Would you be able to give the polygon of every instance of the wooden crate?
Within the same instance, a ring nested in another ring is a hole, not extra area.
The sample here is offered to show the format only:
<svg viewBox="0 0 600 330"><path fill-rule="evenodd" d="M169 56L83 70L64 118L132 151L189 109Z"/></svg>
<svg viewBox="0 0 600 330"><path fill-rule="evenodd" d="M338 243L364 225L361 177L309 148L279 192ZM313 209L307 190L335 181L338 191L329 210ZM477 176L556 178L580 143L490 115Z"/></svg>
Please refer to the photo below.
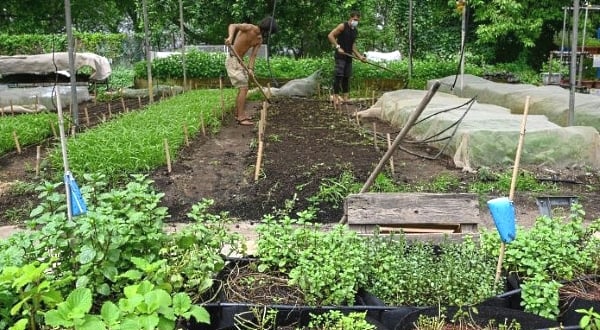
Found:
<svg viewBox="0 0 600 330"><path fill-rule="evenodd" d="M439 238L439 236L452 236L456 238L462 238L465 234L476 235L482 223L477 195L471 194L410 193L363 193L350 195L345 199L344 216L346 221L350 228L362 234L371 234L377 231L384 234L399 232L417 237L430 238Z"/></svg>

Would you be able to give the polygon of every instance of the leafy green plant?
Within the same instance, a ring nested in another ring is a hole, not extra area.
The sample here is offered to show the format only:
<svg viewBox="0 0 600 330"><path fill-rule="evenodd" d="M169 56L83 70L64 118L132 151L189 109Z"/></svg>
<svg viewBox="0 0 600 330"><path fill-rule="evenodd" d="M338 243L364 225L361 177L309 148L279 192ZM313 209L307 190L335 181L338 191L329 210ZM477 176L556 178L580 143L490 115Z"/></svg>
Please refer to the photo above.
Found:
<svg viewBox="0 0 600 330"><path fill-rule="evenodd" d="M588 309L577 309L576 312L582 315L579 325L582 329L587 330L596 330L600 329L600 312L594 311L593 306Z"/></svg>
<svg viewBox="0 0 600 330"><path fill-rule="evenodd" d="M166 156L164 148L164 139L168 142L170 154L175 156L185 143L185 135L182 127L187 126L188 135L192 137L200 133L201 120L209 131L217 131L221 123L221 111L226 111L219 106L223 94L226 106L233 104L235 90L227 89L222 93L217 90L203 90L191 91L150 106L144 111L130 112L122 115L117 118L78 135L74 138L68 140L69 157L71 166L76 177L88 173L104 173L111 182L126 180L128 173L138 173L147 171L166 164ZM61 148L57 146L50 155L50 160L53 167L62 168Z"/></svg>
<svg viewBox="0 0 600 330"><path fill-rule="evenodd" d="M299 219L293 219L287 215L278 220L273 216L266 216L256 230L259 234L257 254L260 258L259 271L278 271L288 275L290 284L295 285L301 289L308 303L317 305L328 304L335 305L353 303L355 294L366 279L361 269L365 261L364 250L360 239L356 233L340 225L327 232L320 230L321 225L307 223L315 214L306 211L298 213Z"/></svg>
<svg viewBox="0 0 600 330"><path fill-rule="evenodd" d="M52 124L57 122L57 117L56 113L48 112L43 112L32 114L22 114L13 116L4 111L2 116L0 116L0 155L17 149L13 133L14 132L18 138L20 147L36 144L53 135Z"/></svg>
<svg viewBox="0 0 600 330"><path fill-rule="evenodd" d="M487 168L480 174L480 180L469 185L468 190L470 192L480 194L485 194L508 195L510 189L512 177L512 171L507 170L501 173L497 173ZM542 192L555 191L557 190L556 185L551 183L543 182L540 183L532 172L521 170L516 185L516 191Z"/></svg>
<svg viewBox="0 0 600 330"><path fill-rule="evenodd" d="M320 184L318 193L308 199L312 205L317 206L321 203L330 203L334 208L338 208L348 194L360 191L361 184L356 181L356 179L351 171L344 171L337 179L328 178L324 178Z"/></svg>
<svg viewBox="0 0 600 330"><path fill-rule="evenodd" d="M4 329L7 326L12 324L11 329L37 329L42 323L42 315L45 308L51 308L63 300L60 290L70 279L66 278L60 281L53 280L47 272L50 268L50 263L31 262L21 267L12 266L4 268L0 274L0 328Z"/></svg>
<svg viewBox="0 0 600 330"><path fill-rule="evenodd" d="M176 293L173 297L165 290L156 288L148 281L142 281L141 283L129 286L124 289L124 297L120 299L117 305L109 301L105 302L102 306L100 315L90 314L93 302L91 289L85 288L78 288L71 292L65 301L58 304L56 308L45 313L45 324L55 327L67 327L77 329L150 329L170 330L175 329L178 317L188 319L193 316L198 322L209 323L210 317L208 313L203 307L192 304L190 297L183 293Z"/></svg>
<svg viewBox="0 0 600 330"><path fill-rule="evenodd" d="M569 280L580 274L593 273L599 268L599 253L600 240L592 235L599 225L600 219L585 227L583 218L585 214L580 205L574 204L568 216L550 218L546 216L538 217L533 227L527 229L517 226L517 236L515 240L506 246L505 259L503 265L504 269L509 272L515 272L522 280L522 290L523 304L526 310L547 317L556 317L558 312L558 281ZM500 244L499 235L494 230L484 230L481 235L482 247L491 254L498 255L497 248Z"/></svg>
<svg viewBox="0 0 600 330"><path fill-rule="evenodd" d="M310 329L321 330L343 330L347 329L362 330L373 330L377 328L374 325L370 324L366 321L366 312L351 312L347 314L343 314L342 311L332 310L325 313L318 315L311 313L309 314L310 318L308 326Z"/></svg>
<svg viewBox="0 0 600 330"><path fill-rule="evenodd" d="M368 276L367 286L371 292L390 305L430 306L439 304L460 306L476 304L500 292L501 288L494 283L494 268L495 262L491 255L482 250L473 240L467 238L462 242L443 242L437 252L432 245L416 242L408 245L403 235L394 235L390 236L376 235L367 240L365 244L367 248L367 260L378 260L368 264L367 270Z"/></svg>

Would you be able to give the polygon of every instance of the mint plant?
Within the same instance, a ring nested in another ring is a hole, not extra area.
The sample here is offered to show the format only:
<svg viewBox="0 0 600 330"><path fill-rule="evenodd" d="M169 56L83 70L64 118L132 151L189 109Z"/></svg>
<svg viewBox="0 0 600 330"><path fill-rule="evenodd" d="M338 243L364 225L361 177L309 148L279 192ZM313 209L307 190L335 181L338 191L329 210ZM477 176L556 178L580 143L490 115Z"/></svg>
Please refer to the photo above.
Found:
<svg viewBox="0 0 600 330"><path fill-rule="evenodd" d="M366 321L366 312L351 312L346 315L341 312L342 311L332 310L326 313L318 315L310 313L310 320L307 328L318 330L343 330L347 329L360 330L373 330L377 328L374 325L370 324Z"/></svg>
<svg viewBox="0 0 600 330"><path fill-rule="evenodd" d="M516 273L522 280L522 303L526 310L550 318L555 318L558 314L558 281L570 280L579 275L593 273L597 271L600 266L600 240L592 234L600 227L600 219L596 220L586 227L583 222L584 211L579 204L571 207L570 215L560 217L556 216L552 218L545 216L538 217L533 227L527 229L517 226L517 236L515 240L506 246L505 258L503 265L505 271ZM484 230L481 235L482 246L487 251L497 257L500 243L499 235L494 230Z"/></svg>
<svg viewBox="0 0 600 330"><path fill-rule="evenodd" d="M189 319L193 317L200 323L209 323L210 317L207 311L201 306L193 305L189 296L184 293L177 293L172 298L167 291L157 288L148 281L144 281L139 284L129 286L124 289L124 297L119 300L118 305L110 301L105 302L102 306L100 315L90 314L93 302L91 289L85 288L78 288L71 292L65 301L58 304L56 308L45 313L45 322L48 326L73 328L77 330L82 329L149 329L170 330L175 329L178 318Z"/></svg>
<svg viewBox="0 0 600 330"><path fill-rule="evenodd" d="M50 263L31 262L21 267L10 266L2 269L0 276L0 328L4 329L7 325L12 325L11 329L36 329L42 324L41 320L44 308L51 308L63 300L59 289L63 286L68 279L61 281L54 281L47 271L50 267Z"/></svg>

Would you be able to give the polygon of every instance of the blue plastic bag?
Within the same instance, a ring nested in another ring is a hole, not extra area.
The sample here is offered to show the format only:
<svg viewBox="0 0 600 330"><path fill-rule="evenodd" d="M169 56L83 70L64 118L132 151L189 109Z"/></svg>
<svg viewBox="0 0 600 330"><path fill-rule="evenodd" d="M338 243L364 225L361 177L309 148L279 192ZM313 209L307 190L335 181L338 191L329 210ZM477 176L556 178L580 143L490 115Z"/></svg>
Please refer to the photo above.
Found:
<svg viewBox="0 0 600 330"><path fill-rule="evenodd" d="M65 182L70 193L70 200L71 214L74 216L76 216L87 213L87 207L79 188L73 177L71 173L65 173Z"/></svg>
<svg viewBox="0 0 600 330"><path fill-rule="evenodd" d="M489 209L501 239L505 243L509 243L515 239L516 235L515 211L513 202L506 197L489 200L487 203Z"/></svg>

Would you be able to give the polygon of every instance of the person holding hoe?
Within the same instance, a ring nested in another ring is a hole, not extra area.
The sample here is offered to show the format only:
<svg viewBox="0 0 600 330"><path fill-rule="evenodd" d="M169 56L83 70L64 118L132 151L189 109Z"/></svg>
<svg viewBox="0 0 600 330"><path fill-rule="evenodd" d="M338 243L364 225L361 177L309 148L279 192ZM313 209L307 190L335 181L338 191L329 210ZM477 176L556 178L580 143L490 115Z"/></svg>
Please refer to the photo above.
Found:
<svg viewBox="0 0 600 330"><path fill-rule="evenodd" d="M229 47L230 53L225 62L227 73L233 86L239 89L236 100L236 110L235 117L238 124L245 126L254 126L253 121L246 115L245 108L246 99L248 91L248 79L249 75L254 75L255 60L263 40L268 37L270 33L276 33L278 28L273 18L268 16L257 25L245 23L233 24L228 25L228 36L225 40L225 44ZM243 62L243 57L250 49L251 51L247 64Z"/></svg>
<svg viewBox="0 0 600 330"><path fill-rule="evenodd" d="M367 60L357 49L355 44L358 34L357 28L361 15L359 11L352 11L349 18L346 22L338 24L328 35L328 39L335 49L335 64L334 68L333 97L334 107L338 107L342 102L347 104L350 87L350 78L352 74L352 58L354 57L364 62ZM342 99L340 99L340 92L342 95Z"/></svg>

